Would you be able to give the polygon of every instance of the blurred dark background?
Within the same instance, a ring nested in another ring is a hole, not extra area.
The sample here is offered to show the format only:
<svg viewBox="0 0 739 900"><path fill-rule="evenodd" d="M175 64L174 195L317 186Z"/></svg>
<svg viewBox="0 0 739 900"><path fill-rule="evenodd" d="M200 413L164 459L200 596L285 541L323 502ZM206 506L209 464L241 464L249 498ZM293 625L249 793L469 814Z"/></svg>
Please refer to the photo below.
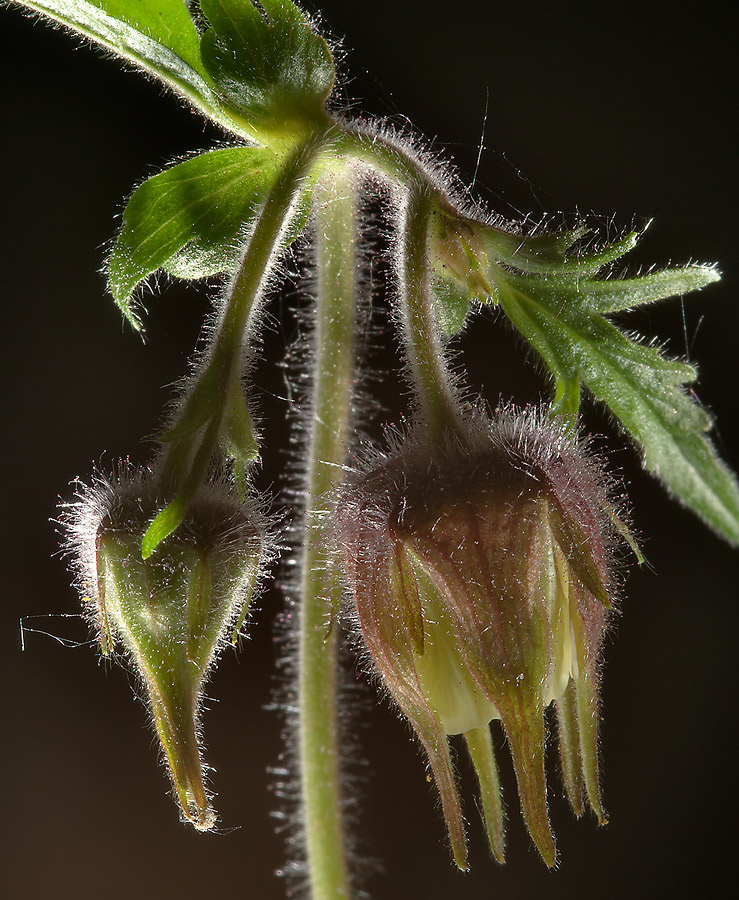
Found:
<svg viewBox="0 0 739 900"><path fill-rule="evenodd" d="M0 893L4 898L197 897L215 893L266 900L285 897L285 884L272 876L286 862L268 767L280 766L280 719L269 710L276 650L271 627L284 602L276 589L263 597L255 628L239 654L226 653L212 681L205 725L222 832L201 836L179 823L143 708L124 669L99 662L82 619L65 617L78 611L53 525L58 497L71 498L70 480L123 455L144 463L172 384L184 371L208 305L208 288L173 284L149 302L147 345L122 325L99 272L117 211L133 184L179 154L211 145L220 136L157 87L60 33L4 8L0 13L0 82L3 86L2 195L3 351L4 601L2 644L4 723ZM404 122L405 115L472 179L488 110L475 187L484 201L508 218L592 212L610 233L655 218L632 265L717 261L725 275L721 285L633 316L632 327L666 342L673 354L700 361L697 395L719 419L714 437L724 459L739 466L736 389L737 329L735 34L725 5L709 1L683 14L659 4L428 2L314 0L335 35L346 38L346 92L360 110ZM488 859L467 768L461 764L471 840L471 873L463 876L451 867L442 820L420 756L402 723L362 685L352 688L356 717L353 774L361 776L355 827L368 892L377 900L518 898L730 897L736 851L736 675L738 555L664 495L602 412L588 407L587 423L628 483L649 565L630 574L622 613L607 653L602 739L605 799L612 821L604 830L570 817L551 752L551 814L562 857L557 872L546 871L521 826L511 767L497 735L509 817L508 864L501 868ZM280 362L295 333L290 291L271 302L274 318L256 380L266 421L265 463L258 482L284 508L288 402ZM499 396L534 402L546 390L537 368L501 323L482 315L461 342L472 381L494 404ZM397 421L402 411L390 352L375 421ZM31 630L21 653L20 616ZM82 645L69 649L47 634Z"/></svg>

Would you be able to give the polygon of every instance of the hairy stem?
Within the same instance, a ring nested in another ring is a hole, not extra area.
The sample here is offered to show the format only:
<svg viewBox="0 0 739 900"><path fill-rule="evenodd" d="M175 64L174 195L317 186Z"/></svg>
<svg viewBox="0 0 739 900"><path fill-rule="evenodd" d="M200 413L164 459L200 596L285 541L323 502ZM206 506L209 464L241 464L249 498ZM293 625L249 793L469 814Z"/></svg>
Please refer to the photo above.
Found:
<svg viewBox="0 0 739 900"><path fill-rule="evenodd" d="M430 190L426 186L413 183L410 188L401 213L398 266L399 270L400 314L410 373L417 394L421 416L432 431L457 430L460 416L457 392L448 368L443 340L431 287L428 258L428 230L434 199Z"/></svg>
<svg viewBox="0 0 739 900"><path fill-rule="evenodd" d="M190 483L200 485L215 448L234 379L240 380L245 364L245 348L250 347L260 317L265 285L277 260L304 183L329 139L328 133L323 132L313 135L295 148L288 157L259 214L252 232L244 247L240 262L226 292L222 316L196 383L179 411L171 430L176 436L166 446L160 462L160 478L176 491Z"/></svg>
<svg viewBox="0 0 739 900"><path fill-rule="evenodd" d="M327 178L316 195L316 246L317 290L312 364L313 376L306 487L305 532L302 566L299 647L299 741L302 817L311 900L341 900L350 896L341 796L337 708L337 668L338 628L329 628L329 612L340 604L341 585L328 561L320 539L321 511L325 507L326 495L341 479L350 431L354 366L354 332L356 309L356 215L354 187L348 177Z"/></svg>

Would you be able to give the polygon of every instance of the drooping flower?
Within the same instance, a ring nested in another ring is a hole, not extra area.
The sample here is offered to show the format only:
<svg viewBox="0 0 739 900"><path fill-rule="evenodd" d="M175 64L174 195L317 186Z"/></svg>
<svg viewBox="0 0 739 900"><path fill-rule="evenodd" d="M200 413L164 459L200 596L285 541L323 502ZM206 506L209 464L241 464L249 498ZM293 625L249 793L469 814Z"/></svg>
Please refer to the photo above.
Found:
<svg viewBox="0 0 739 900"><path fill-rule="evenodd" d="M607 821L599 793L597 740L599 659L615 591L613 551L625 529L617 516L602 464L583 448L564 423L555 422L536 409L521 413L506 407L491 420L478 412L468 418L462 431L432 442L420 431L395 441L388 455L376 457L347 478L339 496L333 522L334 538L343 555L356 622L376 673L414 728L426 751L440 795L456 864L466 868L465 836L460 801L447 736L463 733L476 770L491 850L503 862L503 815L489 724L495 718L502 722L514 763L523 817L534 842L548 866L555 864L556 850L548 816L544 759L546 735L545 710L552 701L556 706L561 757L568 797L577 816L582 813L584 794L600 823Z"/></svg>
<svg viewBox="0 0 739 900"><path fill-rule="evenodd" d="M217 819L205 784L199 721L205 678L229 638L235 639L244 621L260 568L269 552L267 529L259 509L235 497L226 485L205 485L190 503L183 523L146 560L142 556L142 539L150 523L167 502L155 481L145 473L126 473L112 482L98 477L93 487L84 489L66 517L78 583L86 611L96 629L102 653L107 656L120 643L142 681L182 816L199 830L210 830Z"/></svg>

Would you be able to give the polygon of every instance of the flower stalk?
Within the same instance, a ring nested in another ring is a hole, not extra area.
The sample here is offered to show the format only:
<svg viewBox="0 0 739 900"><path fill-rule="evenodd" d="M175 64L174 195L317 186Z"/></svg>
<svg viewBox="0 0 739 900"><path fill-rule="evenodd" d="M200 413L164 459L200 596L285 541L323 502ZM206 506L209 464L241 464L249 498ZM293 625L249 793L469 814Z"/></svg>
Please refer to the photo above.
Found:
<svg viewBox="0 0 739 900"><path fill-rule="evenodd" d="M320 532L327 496L341 479L351 436L355 340L357 249L355 188L350 175L327 177L317 191L315 202L316 303L311 366L313 376L306 480L299 622L299 692L298 737L305 855L312 900L343 900L350 896L340 780L339 728L337 710L337 657L339 630L328 625L327 611L339 607L342 589L340 578L328 560Z"/></svg>
<svg viewBox="0 0 739 900"><path fill-rule="evenodd" d="M174 499L155 519L145 535L142 549L145 559L181 523L189 504L205 477L214 454L219 445L237 462L237 473L258 457L257 443L241 384L244 370L248 370L251 362L248 355L261 314L265 286L278 259L304 186L322 152L326 152L331 136L330 129L311 134L288 155L278 176L262 207L225 296L222 314L200 372L170 427L162 438L165 446L159 461L157 474L161 483Z"/></svg>
<svg viewBox="0 0 739 900"><path fill-rule="evenodd" d="M433 194L427 186L413 182L401 208L400 234L398 252L399 314L407 356L407 365L416 393L420 416L432 433L439 434L446 430L457 431L460 426L460 414L456 386L449 370L431 286L428 256L429 230L434 203Z"/></svg>

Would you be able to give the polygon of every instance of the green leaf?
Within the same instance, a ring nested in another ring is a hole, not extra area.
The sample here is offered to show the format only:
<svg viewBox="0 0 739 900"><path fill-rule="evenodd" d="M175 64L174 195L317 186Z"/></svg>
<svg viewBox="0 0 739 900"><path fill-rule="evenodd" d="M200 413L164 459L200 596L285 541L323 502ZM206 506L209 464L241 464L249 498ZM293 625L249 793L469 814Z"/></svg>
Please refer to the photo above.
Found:
<svg viewBox="0 0 739 900"><path fill-rule="evenodd" d="M615 241L589 253L585 252L570 254L561 269L561 273L571 273L581 277L594 274L610 263L615 261L626 254L636 246L640 236L638 232L632 231Z"/></svg>
<svg viewBox="0 0 739 900"><path fill-rule="evenodd" d="M234 124L223 120L219 101L211 86L211 80L201 60L199 38L185 0L18 0L22 5L52 19L120 56L161 80L212 118L232 128Z"/></svg>
<svg viewBox="0 0 739 900"><path fill-rule="evenodd" d="M549 274L565 263L568 250L588 232L587 226L582 225L573 229L553 234L526 236L506 231L491 226L480 230L488 256L494 262L503 264L523 272Z"/></svg>
<svg viewBox="0 0 739 900"><path fill-rule="evenodd" d="M589 251L582 243L589 230L584 224L560 233L528 236L508 232L489 226L477 225L490 264L494 267L503 265L525 274L553 276L574 276L585 277L596 274L600 269L629 252L636 245L640 234L633 230L616 241Z"/></svg>
<svg viewBox="0 0 739 900"><path fill-rule="evenodd" d="M228 270L234 264L239 248L239 238L248 222L252 220L278 173L279 156L261 147L243 147L212 151L183 162L147 180L134 192L123 214L123 223L111 253L108 266L109 286L115 300L128 319L138 328L138 323L131 308L131 295L139 283L162 266L176 276L191 279L199 278Z"/></svg>
<svg viewBox="0 0 739 900"><path fill-rule="evenodd" d="M183 521L187 511L188 504L191 498L189 495L181 495L160 511L148 528L143 538L141 552L143 559L148 559L160 543L175 531Z"/></svg>
<svg viewBox="0 0 739 900"><path fill-rule="evenodd" d="M272 133L325 121L324 105L333 87L334 69L331 53L325 40L314 32L304 14L290 0L260 0L260 9L248 0L201 0L201 8L211 26L202 37L202 58L220 94L251 123L260 136L265 131Z"/></svg>
<svg viewBox="0 0 739 900"><path fill-rule="evenodd" d="M581 306L588 311L604 314L619 312L700 289L720 279L720 275L715 267L696 265L655 272L646 275L623 279L583 279L561 285L553 285L552 292L568 303Z"/></svg>
<svg viewBox="0 0 739 900"><path fill-rule="evenodd" d="M588 302L578 295L552 291L548 279L534 279L499 271L495 281L501 305L513 324L542 357L554 376L558 396L567 396L576 380L582 382L597 400L604 402L642 449L645 467L659 478L674 495L704 519L706 523L733 543L739 543L739 487L733 474L718 457L706 433L712 422L702 407L690 398L683 386L697 377L693 367L667 358L656 348L639 343L594 311L600 298ZM642 284L642 289L663 295L670 278L667 273L658 273L659 277ZM715 280L715 270L696 268L698 282ZM675 271L674 285L684 284L683 278L691 278L691 269ZM602 296L608 296L605 280Z"/></svg>

